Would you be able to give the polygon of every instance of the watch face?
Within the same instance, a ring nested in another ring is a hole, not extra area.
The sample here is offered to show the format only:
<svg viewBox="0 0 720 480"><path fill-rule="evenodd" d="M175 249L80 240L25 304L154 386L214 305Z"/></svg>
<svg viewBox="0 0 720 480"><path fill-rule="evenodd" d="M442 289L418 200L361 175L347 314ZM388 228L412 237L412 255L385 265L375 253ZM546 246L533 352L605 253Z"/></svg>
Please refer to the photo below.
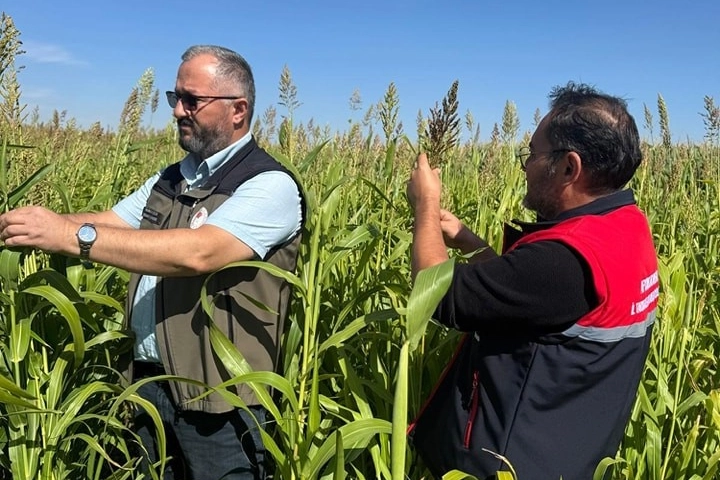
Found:
<svg viewBox="0 0 720 480"><path fill-rule="evenodd" d="M96 232L95 228L89 225L84 225L80 227L77 233L78 239L82 242L88 242L86 243L94 242L96 238Z"/></svg>

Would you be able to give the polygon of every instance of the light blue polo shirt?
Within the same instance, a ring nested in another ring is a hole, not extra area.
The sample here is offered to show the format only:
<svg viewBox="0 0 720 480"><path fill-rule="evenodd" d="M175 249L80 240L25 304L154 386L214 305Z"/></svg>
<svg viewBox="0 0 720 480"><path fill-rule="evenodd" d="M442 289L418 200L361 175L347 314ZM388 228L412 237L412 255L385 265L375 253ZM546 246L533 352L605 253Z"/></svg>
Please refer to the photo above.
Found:
<svg viewBox="0 0 720 480"><path fill-rule="evenodd" d="M206 223L227 231L250 247L258 258L264 258L271 248L294 237L301 227L301 200L297 186L290 176L283 172L273 171L262 173L245 182L219 207L209 216ZM161 363L155 331L155 292L157 276L143 275L140 280L133 306L132 328L136 335L135 360ZM189 154L181 160L180 171L187 183L189 190L202 186L213 173L253 138L249 132L238 141L198 164L194 156ZM159 172L144 183L141 187L113 207L113 212L134 228L139 228L143 211L152 188L160 176Z"/></svg>

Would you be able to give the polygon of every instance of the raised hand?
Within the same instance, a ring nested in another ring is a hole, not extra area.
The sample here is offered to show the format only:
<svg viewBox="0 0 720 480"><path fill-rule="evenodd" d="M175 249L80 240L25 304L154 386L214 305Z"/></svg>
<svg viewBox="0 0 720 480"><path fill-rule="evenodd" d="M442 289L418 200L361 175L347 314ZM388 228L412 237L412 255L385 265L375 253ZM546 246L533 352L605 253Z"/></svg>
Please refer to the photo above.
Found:
<svg viewBox="0 0 720 480"><path fill-rule="evenodd" d="M414 210L417 204L422 201L428 201L439 204L441 195L441 189L440 172L438 168L431 168L425 153L419 154L407 185L407 197Z"/></svg>

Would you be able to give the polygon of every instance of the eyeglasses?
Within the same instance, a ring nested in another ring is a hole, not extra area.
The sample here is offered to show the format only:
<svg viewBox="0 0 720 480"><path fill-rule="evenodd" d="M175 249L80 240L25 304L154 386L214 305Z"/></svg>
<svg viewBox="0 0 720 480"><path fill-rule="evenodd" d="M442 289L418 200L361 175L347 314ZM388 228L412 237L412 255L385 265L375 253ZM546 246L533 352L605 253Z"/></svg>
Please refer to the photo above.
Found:
<svg viewBox="0 0 720 480"><path fill-rule="evenodd" d="M520 163L522 171L525 171L527 163L534 157L538 155L550 154L564 152L569 152L573 150L569 149L555 149L553 150L540 152L532 151L530 147L521 147L516 151L515 156Z"/></svg>
<svg viewBox="0 0 720 480"><path fill-rule="evenodd" d="M165 91L169 106L174 109L179 101L181 102L184 109L189 112L197 110L199 101L203 101L208 102L212 100L221 99L233 100L243 98L242 96L198 96L186 93L184 94L178 94L173 91Z"/></svg>

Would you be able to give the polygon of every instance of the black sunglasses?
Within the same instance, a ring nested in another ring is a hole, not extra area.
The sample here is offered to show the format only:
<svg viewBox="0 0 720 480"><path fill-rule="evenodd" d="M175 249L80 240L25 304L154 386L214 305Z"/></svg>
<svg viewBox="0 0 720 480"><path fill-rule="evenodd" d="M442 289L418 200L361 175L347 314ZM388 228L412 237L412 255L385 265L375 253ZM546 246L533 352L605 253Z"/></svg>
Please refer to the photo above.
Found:
<svg viewBox="0 0 720 480"><path fill-rule="evenodd" d="M178 94L173 91L165 91L169 106L174 109L179 101L181 102L184 109L188 111L193 111L197 109L199 101L209 101L217 99L222 99L233 100L243 98L242 96L199 96L186 93L184 94Z"/></svg>

